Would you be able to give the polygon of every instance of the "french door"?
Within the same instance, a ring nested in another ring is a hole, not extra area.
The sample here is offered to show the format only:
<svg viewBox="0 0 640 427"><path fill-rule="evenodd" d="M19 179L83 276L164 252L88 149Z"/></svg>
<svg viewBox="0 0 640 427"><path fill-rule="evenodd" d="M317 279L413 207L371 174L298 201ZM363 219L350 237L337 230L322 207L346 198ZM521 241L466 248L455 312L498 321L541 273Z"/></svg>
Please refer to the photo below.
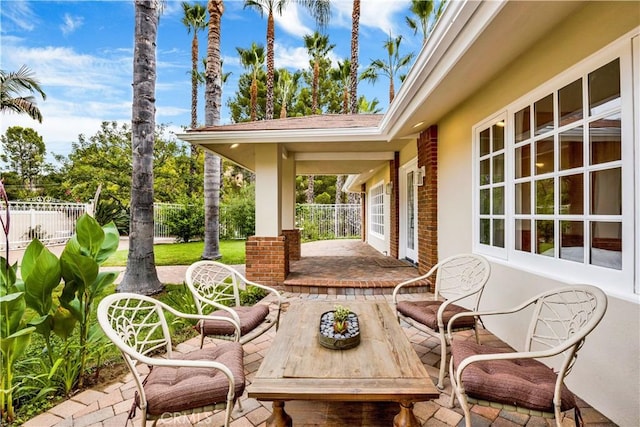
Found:
<svg viewBox="0 0 640 427"><path fill-rule="evenodd" d="M400 258L405 258L414 263L418 263L418 246L417 223L418 219L417 210L417 160L414 159L401 167L399 172L400 190L400 228L399 251Z"/></svg>

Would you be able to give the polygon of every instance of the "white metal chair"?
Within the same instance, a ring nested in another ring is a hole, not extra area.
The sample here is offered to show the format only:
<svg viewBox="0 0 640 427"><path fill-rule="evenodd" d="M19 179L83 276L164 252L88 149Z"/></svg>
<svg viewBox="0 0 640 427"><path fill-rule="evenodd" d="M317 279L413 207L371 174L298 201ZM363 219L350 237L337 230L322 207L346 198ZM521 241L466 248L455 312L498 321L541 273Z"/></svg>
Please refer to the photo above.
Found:
<svg viewBox="0 0 640 427"><path fill-rule="evenodd" d="M576 423L580 425L581 418L574 396L564 384L564 379L570 372L576 360L577 352L582 346L586 337L598 324L606 311L607 299L604 293L598 288L586 285L580 286L575 285L545 292L526 301L515 308L482 312L461 313L453 316L449 323L448 331L451 348L450 374L453 390L451 397L451 407L457 397L464 412L466 427L471 427L470 403L501 408L555 419L557 427L562 425L561 412L576 408ZM529 307L533 309L523 351L510 351L451 337L451 325L458 319L464 317L501 315L516 313ZM557 372L537 359L544 358L556 368Z"/></svg>
<svg viewBox="0 0 640 427"><path fill-rule="evenodd" d="M242 346L237 342L221 342L217 346L198 350L184 355L174 353L168 324L165 313L189 319L225 321L239 332L239 326L231 319L182 313L153 298L129 293L107 295L99 304L97 314L99 324L107 336L120 351L135 381L137 389L135 400L129 415L130 420L134 417L136 405L142 412L142 427L146 426L146 420L153 420L153 426L160 419L166 419L175 416L225 409L225 427L229 424L231 413L235 403L244 391L245 383Z"/></svg>
<svg viewBox="0 0 640 427"><path fill-rule="evenodd" d="M474 310L477 310L482 292L490 274L490 265L484 257L472 254L459 254L447 258L435 265L424 275L398 284L393 291L392 299L396 309L398 320L404 320L419 330L439 338L441 343L441 356L439 376L437 385L438 389L443 389L446 370L446 356L447 352L446 325L453 315L468 310L454 303L469 297ZM399 299L402 292L415 283L433 279L435 274L435 290L433 296L426 300L409 300ZM477 343L479 339L477 329L478 317L457 322L454 330L474 329Z"/></svg>
<svg viewBox="0 0 640 427"><path fill-rule="evenodd" d="M193 295L198 313L208 313L214 315L232 318L240 327L239 341L242 345L262 334L274 326L278 328L282 298L279 292L274 288L247 280L242 274L230 266L214 261L197 261L189 267L186 273L186 284ZM201 335L201 348L203 344L205 336L222 339L234 339L235 330L227 323L207 320L198 322L196 329ZM268 292L268 296L261 301L251 306L242 306L240 299L240 290L247 290L247 285L256 287Z"/></svg>

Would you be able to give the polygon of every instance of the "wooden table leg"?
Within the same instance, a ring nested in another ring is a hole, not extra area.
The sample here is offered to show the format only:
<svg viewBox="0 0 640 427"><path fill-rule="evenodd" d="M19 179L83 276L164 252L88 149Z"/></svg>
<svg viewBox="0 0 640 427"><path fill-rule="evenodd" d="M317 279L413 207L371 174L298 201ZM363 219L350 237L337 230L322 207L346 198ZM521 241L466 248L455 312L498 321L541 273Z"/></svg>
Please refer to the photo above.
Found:
<svg viewBox="0 0 640 427"><path fill-rule="evenodd" d="M393 427L420 427L420 424L415 416L413 412L413 408L414 404L411 402L400 402L400 411L394 418Z"/></svg>
<svg viewBox="0 0 640 427"><path fill-rule="evenodd" d="M292 420L290 416L285 412L284 407L284 401L273 401L273 411L271 416L267 419L266 424L267 427L292 427Z"/></svg>

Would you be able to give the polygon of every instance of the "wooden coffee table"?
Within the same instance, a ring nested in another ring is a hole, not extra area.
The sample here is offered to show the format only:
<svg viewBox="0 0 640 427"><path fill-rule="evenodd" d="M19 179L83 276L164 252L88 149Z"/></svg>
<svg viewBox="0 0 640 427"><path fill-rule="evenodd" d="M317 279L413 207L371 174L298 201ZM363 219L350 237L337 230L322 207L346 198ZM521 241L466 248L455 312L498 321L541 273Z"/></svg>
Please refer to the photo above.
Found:
<svg viewBox="0 0 640 427"><path fill-rule="evenodd" d="M413 403L438 398L439 393L399 324L387 301L300 301L293 302L281 320L278 332L252 383L248 387L248 397L265 401L273 401L273 413L267 421L267 426L292 426L292 421L284 409L284 402L290 400L378 402L399 402L401 411L394 418L394 426L420 426L413 412ZM346 350L331 350L320 345L318 341L319 320L322 313L332 310L336 304L343 304L359 316L361 342L357 347Z"/></svg>

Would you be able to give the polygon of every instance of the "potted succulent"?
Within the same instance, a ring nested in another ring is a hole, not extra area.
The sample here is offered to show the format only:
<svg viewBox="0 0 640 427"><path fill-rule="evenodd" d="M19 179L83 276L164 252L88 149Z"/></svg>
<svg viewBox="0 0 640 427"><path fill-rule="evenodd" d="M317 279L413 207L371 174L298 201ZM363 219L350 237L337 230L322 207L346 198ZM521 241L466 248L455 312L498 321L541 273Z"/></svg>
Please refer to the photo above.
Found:
<svg viewBox="0 0 640 427"><path fill-rule="evenodd" d="M340 305L335 305L333 311L326 312L321 315L319 329L319 341L322 346L332 349L348 349L357 346L360 341L360 327L358 317L347 307Z"/></svg>

